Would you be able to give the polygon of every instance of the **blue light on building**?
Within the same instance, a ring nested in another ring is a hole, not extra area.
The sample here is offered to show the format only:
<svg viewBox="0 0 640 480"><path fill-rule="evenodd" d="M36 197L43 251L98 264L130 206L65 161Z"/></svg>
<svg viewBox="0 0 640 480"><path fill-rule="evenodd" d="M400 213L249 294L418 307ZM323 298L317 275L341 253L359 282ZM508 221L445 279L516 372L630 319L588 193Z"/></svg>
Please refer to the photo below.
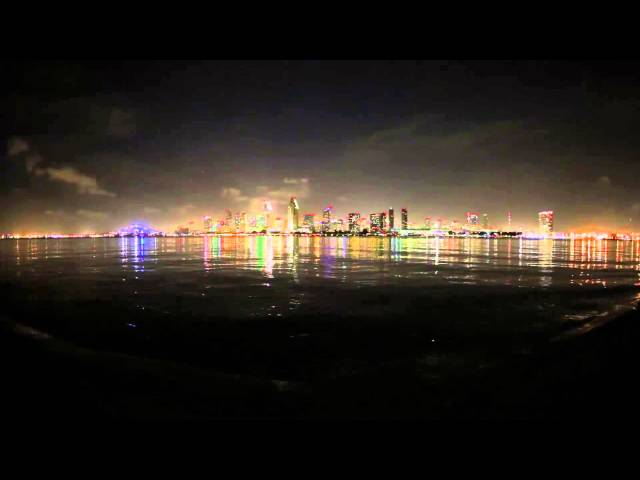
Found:
<svg viewBox="0 0 640 480"><path fill-rule="evenodd" d="M120 229L119 234L121 236L130 236L143 237L160 235L161 232L152 228L145 224L139 223L133 223L124 228Z"/></svg>

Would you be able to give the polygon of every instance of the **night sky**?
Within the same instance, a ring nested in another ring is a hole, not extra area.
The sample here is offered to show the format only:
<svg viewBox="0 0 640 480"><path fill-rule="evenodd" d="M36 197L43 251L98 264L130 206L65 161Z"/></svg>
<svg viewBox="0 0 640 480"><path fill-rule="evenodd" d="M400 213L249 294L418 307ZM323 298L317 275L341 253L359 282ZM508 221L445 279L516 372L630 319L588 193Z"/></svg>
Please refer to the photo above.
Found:
<svg viewBox="0 0 640 480"><path fill-rule="evenodd" d="M514 226L535 229L538 210L555 210L557 232L594 227L640 231L640 161L640 66L633 62L298 62L51 62L3 63L0 131L5 141L0 156L0 233L112 231L133 221L148 221L151 226L171 231L193 219L199 227L204 214L222 217L225 209L258 213L262 199L270 198L277 213L284 215L289 195L297 195L303 212L320 212L330 202L339 216L408 207L410 222L422 223L425 216L463 221L466 210L488 213L491 225L502 226L510 209Z"/></svg>

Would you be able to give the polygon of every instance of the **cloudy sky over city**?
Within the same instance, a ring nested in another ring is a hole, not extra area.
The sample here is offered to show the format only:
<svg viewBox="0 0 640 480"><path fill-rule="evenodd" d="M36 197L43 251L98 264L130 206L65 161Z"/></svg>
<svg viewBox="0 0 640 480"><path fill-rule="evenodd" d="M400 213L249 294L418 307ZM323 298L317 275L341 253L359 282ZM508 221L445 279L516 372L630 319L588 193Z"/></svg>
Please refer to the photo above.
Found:
<svg viewBox="0 0 640 480"><path fill-rule="evenodd" d="M330 203L340 217L354 210L366 214L390 208L409 208L409 221L421 224L426 216L462 221L467 210L489 214L490 223L501 226L511 210L514 226L535 227L539 210L555 210L556 230L596 227L640 229L640 195L637 188L640 117L640 69L634 63L539 62L285 62L188 62L4 63L1 128L6 143L0 154L0 231L29 232L108 231L135 221L148 221L153 227L170 230L206 215L222 218L225 208L257 214L266 198L283 217L290 195L297 196L302 212L320 213Z"/></svg>

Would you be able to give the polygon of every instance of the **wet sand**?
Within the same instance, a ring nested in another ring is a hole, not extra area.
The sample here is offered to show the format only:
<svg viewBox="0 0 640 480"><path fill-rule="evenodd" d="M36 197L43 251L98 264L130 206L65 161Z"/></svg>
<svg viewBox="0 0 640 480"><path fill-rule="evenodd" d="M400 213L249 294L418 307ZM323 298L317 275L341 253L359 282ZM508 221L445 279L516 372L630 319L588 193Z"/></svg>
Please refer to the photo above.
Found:
<svg viewBox="0 0 640 480"><path fill-rule="evenodd" d="M633 311L608 324L576 337L549 343L529 353L523 352L505 359L498 365L450 376L434 384L406 365L383 362L358 374L321 379L308 385L265 380L243 375L230 375L168 361L86 349L58 339L41 336L6 319L2 321L0 340L0 368L3 380L2 413L7 421L107 419L211 419L231 418L268 419L358 418L476 420L547 419L636 419L638 399L634 380L638 365L637 346L640 339L640 313Z"/></svg>

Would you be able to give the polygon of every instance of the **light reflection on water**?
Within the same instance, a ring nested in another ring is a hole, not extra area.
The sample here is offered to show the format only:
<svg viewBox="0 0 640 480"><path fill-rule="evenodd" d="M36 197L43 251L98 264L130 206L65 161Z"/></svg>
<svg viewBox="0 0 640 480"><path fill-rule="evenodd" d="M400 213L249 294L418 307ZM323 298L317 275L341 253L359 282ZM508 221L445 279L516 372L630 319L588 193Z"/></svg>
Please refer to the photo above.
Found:
<svg viewBox="0 0 640 480"><path fill-rule="evenodd" d="M93 298L132 301L141 308L152 307L168 312L177 305L176 298L182 296L190 299L189 308L196 313L214 311L235 317L276 316L305 307L314 311L377 314L402 311L419 296L435 295L434 289L440 289L438 295L475 295L474 288L506 293L520 290L551 291L566 289L604 292L616 287L627 287L627 295L635 295L639 283L640 243L636 242L597 240L548 240L445 238L309 237L279 236L206 236L187 238L152 238L9 240L0 241L0 278L28 283L43 282L52 288L67 290L67 298ZM383 293L395 288L391 300L381 305L357 297L356 290L378 288ZM508 308L500 302L486 309ZM337 288L329 293L317 289ZM512 308L525 308L514 301ZM571 309L567 315L576 315Z"/></svg>
<svg viewBox="0 0 640 480"><path fill-rule="evenodd" d="M237 237L206 236L190 238L149 238L14 240L0 242L0 265L4 273L23 269L31 270L51 263L84 271L90 267L101 271L114 268L118 258L121 271L143 272L166 267L183 271L200 269L212 273L218 271L259 272L267 278L283 277L293 280L304 280L305 276L347 281L363 272L368 272L373 280L387 281L390 273L403 276L425 273L448 273L455 276L466 270L480 283L484 274L500 272L502 280L494 278L498 283L508 284L524 275L529 283L546 286L569 279L575 283L588 278L590 283L612 281L636 283L640 260L640 242L601 240L545 240L450 238L395 238L259 236Z"/></svg>

